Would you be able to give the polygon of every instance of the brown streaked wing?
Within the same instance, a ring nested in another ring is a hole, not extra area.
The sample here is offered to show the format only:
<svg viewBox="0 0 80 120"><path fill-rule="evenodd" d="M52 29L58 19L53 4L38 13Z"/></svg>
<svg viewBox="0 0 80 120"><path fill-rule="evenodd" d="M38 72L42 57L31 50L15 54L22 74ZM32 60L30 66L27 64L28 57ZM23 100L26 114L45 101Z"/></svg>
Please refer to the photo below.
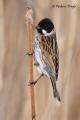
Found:
<svg viewBox="0 0 80 120"><path fill-rule="evenodd" d="M59 63L59 54L58 47L56 39L56 34L51 35L53 36L42 36L40 44L40 46L43 56L45 56L46 59L44 60L46 63L47 64L50 66L55 73L56 79L56 81L58 77Z"/></svg>

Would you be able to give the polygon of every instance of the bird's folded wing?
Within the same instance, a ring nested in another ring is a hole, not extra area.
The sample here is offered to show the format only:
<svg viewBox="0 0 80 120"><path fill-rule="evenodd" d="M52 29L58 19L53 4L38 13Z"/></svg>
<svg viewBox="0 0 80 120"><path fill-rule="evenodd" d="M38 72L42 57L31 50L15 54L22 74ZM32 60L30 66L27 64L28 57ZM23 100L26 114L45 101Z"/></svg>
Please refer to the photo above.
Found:
<svg viewBox="0 0 80 120"><path fill-rule="evenodd" d="M59 62L59 55L57 43L56 39L56 35L55 35L51 37L45 36L47 37L43 36L42 36L40 44L41 52L42 50L43 59L47 66L48 64L51 68L53 72L54 74L55 72L56 81L58 76Z"/></svg>

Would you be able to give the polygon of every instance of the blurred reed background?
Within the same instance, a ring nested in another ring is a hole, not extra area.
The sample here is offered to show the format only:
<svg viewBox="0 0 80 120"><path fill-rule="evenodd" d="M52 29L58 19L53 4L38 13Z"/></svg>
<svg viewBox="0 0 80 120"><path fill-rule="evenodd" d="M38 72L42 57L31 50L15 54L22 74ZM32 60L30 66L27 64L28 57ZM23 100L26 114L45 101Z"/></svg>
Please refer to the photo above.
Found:
<svg viewBox="0 0 80 120"><path fill-rule="evenodd" d="M0 0L0 120L31 120L30 94L30 89L27 85L29 81L29 77L28 75L29 73L28 58L25 54L28 48L28 43L26 35L26 28L25 19L26 7L27 3L30 3L33 7L35 11L35 26L38 22L38 21L45 17L50 17L53 21L56 29L58 45L59 45L60 56L60 60L59 79L57 83L57 86L60 93L61 99L61 103L59 104L56 99L53 98L53 96L51 84L49 80L45 77L44 77L39 81L35 87L36 110L36 114L37 120L80 120L80 1L78 0L45 0L47 1L39 0ZM76 8L52 8L52 4L62 4L69 4L76 5ZM34 68L34 79L36 79L39 75L35 67Z"/></svg>

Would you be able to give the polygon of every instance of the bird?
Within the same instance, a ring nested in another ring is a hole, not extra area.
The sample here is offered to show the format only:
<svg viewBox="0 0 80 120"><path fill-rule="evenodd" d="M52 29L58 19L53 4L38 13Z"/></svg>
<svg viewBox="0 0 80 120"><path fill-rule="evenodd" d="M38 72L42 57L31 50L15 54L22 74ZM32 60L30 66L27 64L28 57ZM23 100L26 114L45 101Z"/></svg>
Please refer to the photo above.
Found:
<svg viewBox="0 0 80 120"><path fill-rule="evenodd" d="M56 31L53 23L51 19L49 18L44 18L40 20L38 24L35 28L36 28L37 32L33 41L33 57L35 62L34 64L37 68L38 72L39 70L40 75L38 79L34 81L30 82L30 84L28 85L36 84L39 79L43 76L47 76L48 78L51 82L53 90L53 95L55 99L56 97L58 101L61 101L59 93L57 89L56 83L58 79L59 67L59 51L57 42Z"/></svg>

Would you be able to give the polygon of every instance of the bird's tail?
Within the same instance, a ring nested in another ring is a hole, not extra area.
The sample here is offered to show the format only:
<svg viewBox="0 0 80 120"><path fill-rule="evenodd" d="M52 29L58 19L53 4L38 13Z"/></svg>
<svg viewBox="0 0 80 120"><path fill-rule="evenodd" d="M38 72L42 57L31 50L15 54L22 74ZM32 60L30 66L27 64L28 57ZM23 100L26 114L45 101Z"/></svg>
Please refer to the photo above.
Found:
<svg viewBox="0 0 80 120"><path fill-rule="evenodd" d="M58 101L61 101L59 93L56 86L56 79L55 81L52 77L51 79L51 82L52 84L54 97L57 98Z"/></svg>

